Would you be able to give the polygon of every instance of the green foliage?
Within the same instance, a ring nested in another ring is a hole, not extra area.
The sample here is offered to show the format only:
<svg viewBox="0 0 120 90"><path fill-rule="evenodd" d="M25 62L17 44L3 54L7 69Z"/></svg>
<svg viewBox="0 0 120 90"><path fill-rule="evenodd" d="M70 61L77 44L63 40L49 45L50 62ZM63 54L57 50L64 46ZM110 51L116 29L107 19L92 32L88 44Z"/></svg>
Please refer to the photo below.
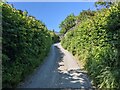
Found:
<svg viewBox="0 0 120 90"><path fill-rule="evenodd" d="M95 6L97 7L101 7L100 6L104 8L109 8L112 4L112 2L109 2L106 0L101 1L103 2L99 1L95 2Z"/></svg>
<svg viewBox="0 0 120 90"><path fill-rule="evenodd" d="M85 62L85 68L96 86L99 88L120 88L120 3L116 3L118 4L111 5L111 7L109 8L105 8L98 11L95 11L92 16L85 13L90 11L82 12L80 15L78 19L80 22L79 24L75 26L74 30L66 33L65 37L62 39L61 43L63 47L71 52L75 55L79 56L79 59ZM85 16L84 18L84 15L87 15L87 17Z"/></svg>
<svg viewBox="0 0 120 90"><path fill-rule="evenodd" d="M54 31L50 31L50 34L52 38L53 43L55 43L59 42L59 36L55 34L55 32Z"/></svg>
<svg viewBox="0 0 120 90"><path fill-rule="evenodd" d="M73 15L75 14L70 14L70 15L66 17L64 21L62 21L59 27L61 28L60 33L63 34L64 34L69 30L76 25L76 21L75 23L76 19L77 18Z"/></svg>
<svg viewBox="0 0 120 90"><path fill-rule="evenodd" d="M95 11L91 11L90 9L86 10L83 10L77 17L77 21L80 22L86 20L87 18L91 18L93 15L94 17Z"/></svg>
<svg viewBox="0 0 120 90"><path fill-rule="evenodd" d="M2 7L2 23L3 27L2 40L2 68L3 78L2 76L3 87L14 87L29 74L38 66L41 64L44 58L47 54L49 51L51 44L55 41L52 41L52 37L56 37L52 36L46 27L41 21L37 20L32 16L28 16L26 11L24 12L20 10L17 10L10 5L6 4L2 3L4 4L0 4Z"/></svg>

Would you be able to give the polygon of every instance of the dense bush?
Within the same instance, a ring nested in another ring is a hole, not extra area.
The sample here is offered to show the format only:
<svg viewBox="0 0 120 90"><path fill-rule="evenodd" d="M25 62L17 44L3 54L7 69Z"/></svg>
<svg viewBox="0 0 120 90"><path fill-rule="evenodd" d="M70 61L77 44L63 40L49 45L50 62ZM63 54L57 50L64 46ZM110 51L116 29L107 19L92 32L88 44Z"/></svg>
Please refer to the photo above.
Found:
<svg viewBox="0 0 120 90"><path fill-rule="evenodd" d="M37 20L32 16L27 15L27 12L24 12L20 10L17 10L10 5L2 3L1 2L2 10L2 23L3 27L2 34L2 67L3 75L2 79L3 87L15 87L20 81L24 79L26 75L30 74L43 60L49 51L51 45L53 41L50 33L46 27L41 21Z"/></svg>
<svg viewBox="0 0 120 90"><path fill-rule="evenodd" d="M120 3L115 4L110 6L112 7L108 8L104 8L100 10L95 11L92 15L88 15L91 16L81 20L80 17L82 18L82 15L79 16L80 22L74 29L74 30L67 32L67 33L62 40L61 43L63 47L73 53L73 55L77 55L78 56L80 60L85 62L85 68L96 86L99 88L120 88Z"/></svg>
<svg viewBox="0 0 120 90"><path fill-rule="evenodd" d="M59 26L61 28L60 33L60 34L64 34L68 31L73 27L76 25L76 16L75 18L74 14L70 14L70 15L66 17L64 21L63 20Z"/></svg>
<svg viewBox="0 0 120 90"><path fill-rule="evenodd" d="M58 35L56 35L54 31L49 31L52 38L53 43L55 43L59 42L59 38L60 39Z"/></svg>

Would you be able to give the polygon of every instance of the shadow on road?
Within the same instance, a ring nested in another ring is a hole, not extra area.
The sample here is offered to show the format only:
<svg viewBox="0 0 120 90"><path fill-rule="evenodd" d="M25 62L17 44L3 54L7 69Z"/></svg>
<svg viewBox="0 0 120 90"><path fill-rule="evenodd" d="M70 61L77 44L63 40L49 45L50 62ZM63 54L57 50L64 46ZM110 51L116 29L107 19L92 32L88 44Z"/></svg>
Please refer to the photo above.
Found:
<svg viewBox="0 0 120 90"><path fill-rule="evenodd" d="M64 57L64 53L62 51L59 47L55 46L59 51L60 55L60 57L58 63L58 70L57 70L60 76L59 81L59 88L91 88L90 80L88 79L87 74L87 73L80 69L69 70L68 71L66 66L65 68L63 57Z"/></svg>

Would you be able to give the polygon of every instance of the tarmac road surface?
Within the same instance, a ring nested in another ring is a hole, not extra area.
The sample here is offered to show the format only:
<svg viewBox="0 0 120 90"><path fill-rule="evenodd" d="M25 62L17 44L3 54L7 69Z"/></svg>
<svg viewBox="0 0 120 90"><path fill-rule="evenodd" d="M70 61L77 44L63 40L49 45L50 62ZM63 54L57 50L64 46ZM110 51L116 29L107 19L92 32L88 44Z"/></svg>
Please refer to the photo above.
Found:
<svg viewBox="0 0 120 90"><path fill-rule="evenodd" d="M61 43L56 43L51 46L51 49L49 54L45 59L42 65L39 66L34 73L27 77L28 78L17 87L20 88L91 88L91 84L89 79L87 75L83 72L82 71L76 61L73 55L66 50L62 48L63 47L59 44Z"/></svg>

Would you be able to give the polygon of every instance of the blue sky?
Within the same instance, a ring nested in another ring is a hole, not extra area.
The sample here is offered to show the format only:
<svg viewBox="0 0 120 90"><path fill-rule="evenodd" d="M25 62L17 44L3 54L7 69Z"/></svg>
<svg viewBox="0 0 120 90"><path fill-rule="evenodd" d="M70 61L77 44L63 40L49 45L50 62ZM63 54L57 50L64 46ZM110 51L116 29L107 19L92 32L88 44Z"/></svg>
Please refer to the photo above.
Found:
<svg viewBox="0 0 120 90"><path fill-rule="evenodd" d="M60 28L59 30L59 25L61 22L62 21L66 18L66 16L72 13L74 13L74 15L78 15L82 10L86 10L90 8L91 10L95 10L94 3L95 2L13 2L9 3L14 5L13 6L17 9L19 9L25 11L25 10L28 11L28 14L33 16L37 18L36 19L40 20L45 23L45 24L49 30L53 30L53 29L58 32L59 32Z"/></svg>

